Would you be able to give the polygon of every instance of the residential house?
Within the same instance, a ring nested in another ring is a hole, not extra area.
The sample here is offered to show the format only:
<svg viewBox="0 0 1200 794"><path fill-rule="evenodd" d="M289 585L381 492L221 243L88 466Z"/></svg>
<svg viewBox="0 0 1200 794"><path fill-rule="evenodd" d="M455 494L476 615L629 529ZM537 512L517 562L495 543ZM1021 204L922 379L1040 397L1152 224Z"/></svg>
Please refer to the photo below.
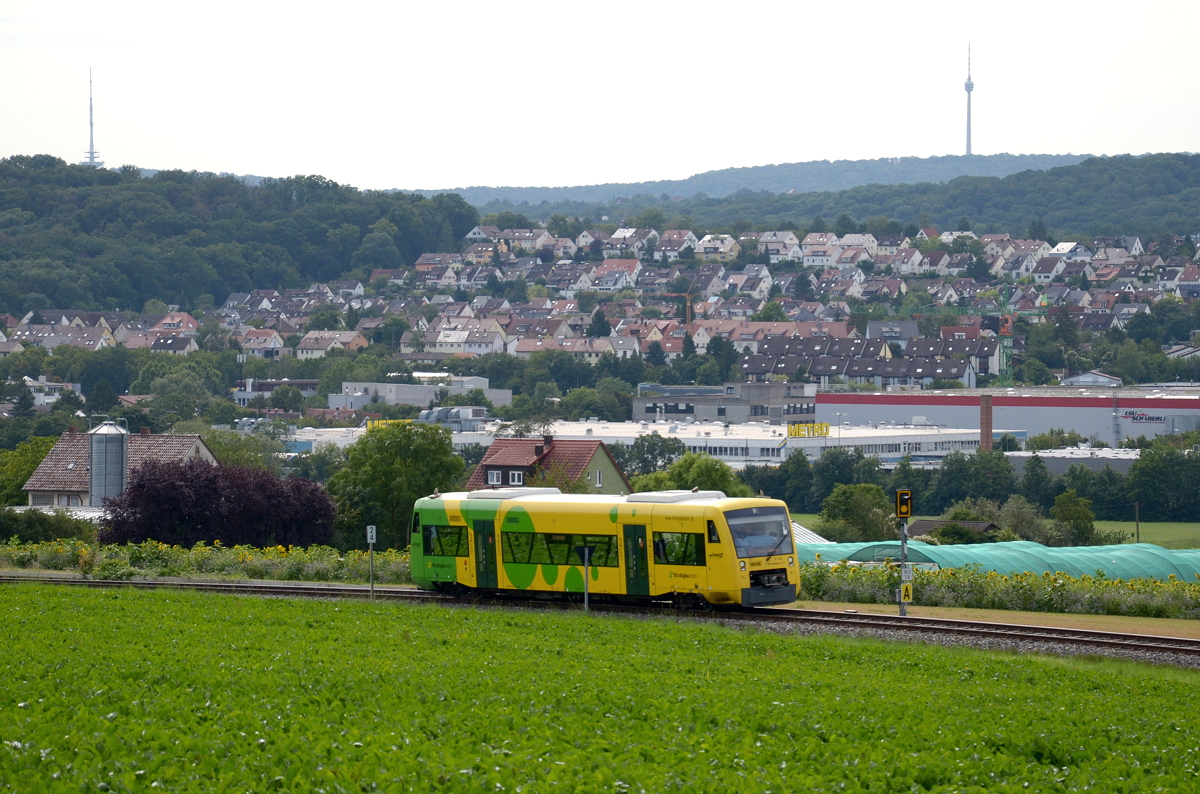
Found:
<svg viewBox="0 0 1200 794"><path fill-rule="evenodd" d="M839 244L844 248L851 248L856 247L864 249L870 257L874 257L877 252L877 240L873 235L869 234L848 234L841 237Z"/></svg>
<svg viewBox="0 0 1200 794"><path fill-rule="evenodd" d="M836 234L829 232L810 232L801 242L801 247L806 258L812 249L830 249L838 247L840 242Z"/></svg>
<svg viewBox="0 0 1200 794"><path fill-rule="evenodd" d="M896 343L903 350L907 347L909 340L920 337L919 325L917 321L868 321L866 331L866 339L881 339L889 343Z"/></svg>
<svg viewBox="0 0 1200 794"><path fill-rule="evenodd" d="M322 358L331 350L360 350L367 347L369 343L361 333L351 330L344 331L328 330L314 330L305 334L298 345L296 351L297 358L301 359Z"/></svg>
<svg viewBox="0 0 1200 794"><path fill-rule="evenodd" d="M680 254L686 247L695 252L699 240L691 230L667 230L661 234L654 251L654 261L660 261L673 262L679 259Z"/></svg>
<svg viewBox="0 0 1200 794"><path fill-rule="evenodd" d="M1048 256L1040 259L1033 269L1032 274L1035 282L1041 284L1048 284L1064 270L1065 266L1065 260L1061 257L1052 257Z"/></svg>
<svg viewBox="0 0 1200 794"><path fill-rule="evenodd" d="M742 250L736 239L729 235L717 234L709 234L700 240L696 249L696 259L720 262L729 262L734 260Z"/></svg>
<svg viewBox="0 0 1200 794"><path fill-rule="evenodd" d="M185 356L197 351L199 347L194 336L171 333L159 334L151 346L151 351L156 352L163 352Z"/></svg>
<svg viewBox="0 0 1200 794"><path fill-rule="evenodd" d="M1092 258L1092 253L1088 248L1077 242L1060 242L1051 249L1049 256L1061 258L1069 262L1090 262Z"/></svg>
<svg viewBox="0 0 1200 794"><path fill-rule="evenodd" d="M448 267L457 273L467 264L465 255L461 253L423 253L416 261L415 268L419 273L442 267ZM491 249L488 245L487 249L490 254ZM490 255L488 260L490 264Z"/></svg>
<svg viewBox="0 0 1200 794"><path fill-rule="evenodd" d="M604 243L610 239L610 235L606 231L593 229L584 231L576 238L577 250L582 250L594 253L600 253L603 247Z"/></svg>
<svg viewBox="0 0 1200 794"><path fill-rule="evenodd" d="M644 228L623 228L616 230L602 246L602 254L606 259L615 258L632 257L639 260L645 257L650 243L657 239L657 233L654 229Z"/></svg>
<svg viewBox="0 0 1200 794"><path fill-rule="evenodd" d="M566 440L547 435L540 439L495 438L465 486L468 491L490 488L519 487L532 483L538 474L552 472L568 480L585 482L595 493L618 495L626 495L634 491L604 442L597 440Z"/></svg>
<svg viewBox="0 0 1200 794"><path fill-rule="evenodd" d="M100 495L92 496L90 478L92 433L67 432L60 437L23 486L31 506L46 507L99 507ZM130 474L148 461L182 463L197 459L216 465L216 459L198 434L151 435L147 427L140 433L121 433L125 443L123 483L127 483ZM100 428L119 430L115 424L105 422Z"/></svg>
<svg viewBox="0 0 1200 794"><path fill-rule="evenodd" d="M507 229L501 232L497 241L505 252L511 252L518 248L528 252L537 252L550 241L556 239L545 229Z"/></svg>
<svg viewBox="0 0 1200 794"><path fill-rule="evenodd" d="M476 226L464 236L464 242L468 246L480 243L494 243L499 241L501 232L496 226Z"/></svg>

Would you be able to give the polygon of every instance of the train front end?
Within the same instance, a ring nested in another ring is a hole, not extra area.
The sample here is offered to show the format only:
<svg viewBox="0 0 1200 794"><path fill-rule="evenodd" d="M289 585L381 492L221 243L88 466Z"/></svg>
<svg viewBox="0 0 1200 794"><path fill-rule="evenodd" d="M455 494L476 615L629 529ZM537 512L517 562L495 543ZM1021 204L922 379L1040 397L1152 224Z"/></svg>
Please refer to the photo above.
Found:
<svg viewBox="0 0 1200 794"><path fill-rule="evenodd" d="M726 579L736 587L720 588L723 601L749 607L790 604L796 600L799 578L790 517L785 504L777 500L757 499L736 499L720 507L722 518L731 537L734 554L726 567Z"/></svg>

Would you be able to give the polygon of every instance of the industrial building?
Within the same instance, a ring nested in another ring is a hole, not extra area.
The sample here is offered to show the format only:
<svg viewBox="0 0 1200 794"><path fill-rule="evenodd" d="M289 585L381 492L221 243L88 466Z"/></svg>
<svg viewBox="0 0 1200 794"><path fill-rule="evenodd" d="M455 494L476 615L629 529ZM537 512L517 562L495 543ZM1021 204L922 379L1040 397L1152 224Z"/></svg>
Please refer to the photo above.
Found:
<svg viewBox="0 0 1200 794"><path fill-rule="evenodd" d="M884 426L834 427L814 425L775 426L762 421L737 424L694 422L665 422L558 421L538 430L559 439L601 440L610 445L622 444L630 448L642 435L657 435L681 440L690 452L704 452L725 462L737 470L749 465L777 465L800 449L811 459L820 456L827 447L860 448L864 454L878 456L885 467L893 466L907 455L917 464L937 465L943 457L955 451L970 454L980 446L980 432L976 429L956 429L941 427ZM289 449L300 450L331 442L343 448L353 443L366 432L366 428L299 428L289 438ZM453 432L453 444L459 449L472 445L490 446L497 432L503 432L502 423L493 420L479 425L474 432Z"/></svg>
<svg viewBox="0 0 1200 794"><path fill-rule="evenodd" d="M450 395L461 395L478 388L493 405L510 405L512 401L512 391L508 389L490 389L488 378L473 376L452 376L444 374L414 373L414 377L422 382L415 384L358 382L342 382L341 393L328 395L328 407L355 410L363 409L374 400L387 405L412 405L426 407L438 399L438 394L443 391Z"/></svg>
<svg viewBox="0 0 1200 794"><path fill-rule="evenodd" d="M1044 433L1053 428L1076 432L1095 441L1102 441L1116 448L1123 439L1183 433L1200 428L1200 389L1142 389L1128 388L1103 390L1019 387L1007 389L949 390L873 393L822 392L816 395L816 421L825 423L930 425L961 428L982 427L981 398L991 397L991 423L994 428L1019 428L1030 436Z"/></svg>
<svg viewBox="0 0 1200 794"><path fill-rule="evenodd" d="M816 414L816 385L785 382L735 382L717 386L672 386L657 384L639 384L638 392L633 401L634 420L703 421L739 424L755 421L777 425L801 422L814 423Z"/></svg>

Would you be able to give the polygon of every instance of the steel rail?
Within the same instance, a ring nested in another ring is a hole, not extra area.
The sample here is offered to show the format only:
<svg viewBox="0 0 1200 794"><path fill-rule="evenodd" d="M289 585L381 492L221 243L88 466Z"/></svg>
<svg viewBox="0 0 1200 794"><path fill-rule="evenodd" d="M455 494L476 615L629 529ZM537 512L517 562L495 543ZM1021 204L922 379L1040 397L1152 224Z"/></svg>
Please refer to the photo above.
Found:
<svg viewBox="0 0 1200 794"><path fill-rule="evenodd" d="M1049 626L861 613L785 609L768 607L697 610L641 605L595 604L592 609L599 612L666 616L733 621L758 622L920 633L1097 647L1098 648L1200 655L1200 639L1100 631ZM169 589L274 597L331 598L369 598L368 585L269 582L236 580L100 580L66 576L0 573L0 584L54 584L96 588ZM457 604L482 603L530 607L572 607L571 602L481 597L461 597L421 590L383 586L375 589L376 597L382 600Z"/></svg>

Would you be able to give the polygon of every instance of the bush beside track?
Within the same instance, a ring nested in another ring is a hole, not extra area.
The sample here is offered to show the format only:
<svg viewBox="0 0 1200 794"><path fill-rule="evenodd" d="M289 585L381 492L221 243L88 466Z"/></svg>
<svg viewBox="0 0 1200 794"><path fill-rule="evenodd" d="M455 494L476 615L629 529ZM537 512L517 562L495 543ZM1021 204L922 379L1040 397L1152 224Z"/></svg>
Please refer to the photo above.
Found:
<svg viewBox="0 0 1200 794"><path fill-rule="evenodd" d="M14 539L0 544L0 569L77 571L96 579L125 580L135 577L182 577L366 583L368 579L368 556L366 552L354 550L343 552L328 546L258 548L250 546L225 547L218 543L211 545L199 543L190 548L149 541L136 544L92 544L79 540L67 540L25 543ZM375 552L375 582L382 584L412 584L407 551L386 550Z"/></svg>

